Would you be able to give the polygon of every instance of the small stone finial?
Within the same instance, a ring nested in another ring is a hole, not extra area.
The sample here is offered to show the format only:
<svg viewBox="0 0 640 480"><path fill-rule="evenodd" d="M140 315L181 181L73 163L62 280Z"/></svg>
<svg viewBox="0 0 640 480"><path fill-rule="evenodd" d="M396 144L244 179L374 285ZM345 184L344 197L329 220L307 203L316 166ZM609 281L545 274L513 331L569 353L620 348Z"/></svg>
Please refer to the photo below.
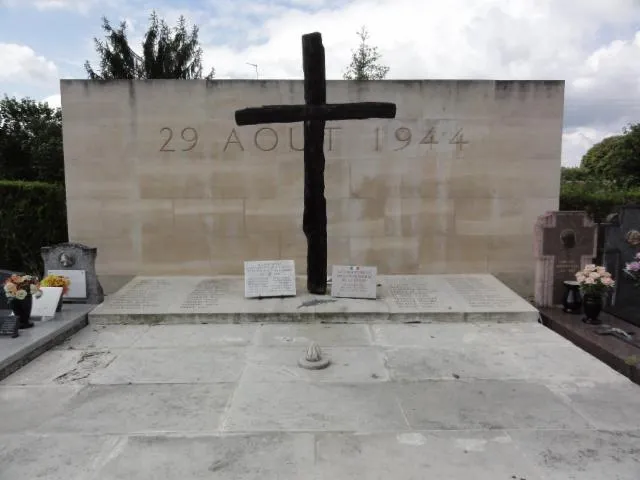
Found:
<svg viewBox="0 0 640 480"><path fill-rule="evenodd" d="M322 352L319 346L316 342L312 342L307 349L305 356L299 360L299 366L303 368L315 370L320 369L326 368L330 363L330 359L322 357Z"/></svg>

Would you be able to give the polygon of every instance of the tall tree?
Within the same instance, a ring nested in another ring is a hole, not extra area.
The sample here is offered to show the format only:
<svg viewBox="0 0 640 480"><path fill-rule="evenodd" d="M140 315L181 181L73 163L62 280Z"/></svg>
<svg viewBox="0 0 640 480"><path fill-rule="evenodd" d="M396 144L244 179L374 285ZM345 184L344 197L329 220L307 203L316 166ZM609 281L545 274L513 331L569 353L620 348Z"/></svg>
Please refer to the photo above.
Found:
<svg viewBox="0 0 640 480"><path fill-rule="evenodd" d="M88 60L84 64L90 79L202 79L202 49L199 45L198 35L199 29L196 25L188 32L185 18L180 16L177 26L172 29L153 12L150 19L150 23L142 43L142 55L136 53L130 46L126 30L126 23L121 21L119 29L112 28L107 18L103 17L103 29L107 34L104 42L94 38L97 52L100 58L100 73L95 72ZM213 67L205 79L212 79L216 73Z"/></svg>
<svg viewBox="0 0 640 480"><path fill-rule="evenodd" d="M357 50L352 50L352 59L350 64L346 71L343 75L344 79L351 80L375 80L384 79L389 71L389 67L383 65L378 63L382 55L378 51L377 47L372 47L367 44L369 35L364 25L357 34L360 39L360 44Z"/></svg>
<svg viewBox="0 0 640 480"><path fill-rule="evenodd" d="M640 187L640 122L624 128L622 134L608 137L591 147L582 158L581 167L593 179L606 180L622 187Z"/></svg>
<svg viewBox="0 0 640 480"><path fill-rule="evenodd" d="M37 102L29 98L17 99L6 96L0 100L0 179L53 182L64 183L64 169L62 135L62 117L60 108L51 108L47 103Z"/></svg>

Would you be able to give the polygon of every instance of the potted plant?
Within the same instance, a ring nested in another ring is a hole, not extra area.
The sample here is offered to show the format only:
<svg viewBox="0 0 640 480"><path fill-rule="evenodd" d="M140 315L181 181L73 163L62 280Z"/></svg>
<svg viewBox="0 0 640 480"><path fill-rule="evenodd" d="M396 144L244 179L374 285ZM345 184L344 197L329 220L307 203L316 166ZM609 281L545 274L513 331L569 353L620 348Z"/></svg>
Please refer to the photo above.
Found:
<svg viewBox="0 0 640 480"><path fill-rule="evenodd" d="M623 271L634 280L636 288L640 288L640 252L634 256L634 261L626 263L625 267Z"/></svg>
<svg viewBox="0 0 640 480"><path fill-rule="evenodd" d="M27 275L22 276L18 275L12 275L5 281L4 290L9 305L14 314L19 319L19 328L23 329L35 326L30 320L33 297L39 298L42 294L37 276Z"/></svg>
<svg viewBox="0 0 640 480"><path fill-rule="evenodd" d="M604 267L588 264L583 270L576 273L576 280L579 284L583 299L583 311L585 315L583 322L596 325L601 323L598 317L602 309L604 295L616 285L610 273L606 271Z"/></svg>
<svg viewBox="0 0 640 480"><path fill-rule="evenodd" d="M71 282L69 278L65 276L53 274L49 274L43 278L40 284L43 287L62 287L62 294L60 297L56 311L61 311L62 307L63 300L63 296L68 293Z"/></svg>

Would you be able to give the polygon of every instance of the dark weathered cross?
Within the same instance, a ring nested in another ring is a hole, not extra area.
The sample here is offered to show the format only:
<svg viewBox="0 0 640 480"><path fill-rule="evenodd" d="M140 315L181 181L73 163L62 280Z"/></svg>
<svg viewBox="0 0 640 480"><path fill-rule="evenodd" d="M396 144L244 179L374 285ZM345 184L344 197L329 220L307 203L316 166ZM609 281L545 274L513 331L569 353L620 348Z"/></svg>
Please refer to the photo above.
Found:
<svg viewBox="0 0 640 480"><path fill-rule="evenodd" d="M338 104L326 104L326 95L325 54L321 34L316 32L302 36L302 41L305 105L268 105L260 107L242 109L234 112L237 125L250 125L270 123L281 123L304 122L304 198L303 231L307 239L307 288L310 293L325 294L327 289L327 220L324 178L325 163L324 146L325 122L331 120L349 120L375 118L395 118L396 108L395 103L379 102L365 102Z"/></svg>

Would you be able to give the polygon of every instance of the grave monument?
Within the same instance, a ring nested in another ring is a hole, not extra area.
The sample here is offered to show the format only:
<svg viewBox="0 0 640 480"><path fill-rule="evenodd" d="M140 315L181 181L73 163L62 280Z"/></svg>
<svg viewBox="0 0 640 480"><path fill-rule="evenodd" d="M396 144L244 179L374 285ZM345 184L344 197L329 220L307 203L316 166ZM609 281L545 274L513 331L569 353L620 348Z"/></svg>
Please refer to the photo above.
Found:
<svg viewBox="0 0 640 480"><path fill-rule="evenodd" d="M604 242L603 263L607 271L611 272L616 284L608 302L605 306L604 310L636 326L640 326L640 290L634 284L633 279L626 275L623 271L627 262L631 262L640 250L640 205L627 205L620 208L618 212L610 215L603 229L605 237Z"/></svg>
<svg viewBox="0 0 640 480"><path fill-rule="evenodd" d="M370 120L330 120L328 106L304 106L291 121L312 118L302 123L273 123L237 126L234 113L256 105L279 105L282 113L305 103L305 80L61 80L68 233L70 241L97 247L96 269L108 295L137 277L191 276L239 276L241 282L246 261L293 260L303 289L309 245L300 224L304 222L305 172L301 163L306 133L324 130L327 255L319 265L375 266L379 275L492 274L523 296L533 296L535 261L532 246L532 226L540 214L558 209L564 89L564 81L522 80L442 80L326 81L326 98L337 104L380 102L397 105L395 118L377 118L381 112L364 111ZM320 164L308 160L307 174L317 175ZM314 239L325 235L314 223Z"/></svg>
<svg viewBox="0 0 640 480"><path fill-rule="evenodd" d="M307 259L307 288L310 293L325 294L327 287L327 213L324 182L325 166L324 144L325 124L326 120L347 120L377 118L394 118L396 113L396 104L387 102L364 102L345 104L326 104L326 96L325 54L321 34L316 32L302 36L302 44L305 105L274 105L238 110L235 114L237 125L247 125L279 123L304 122L304 197L303 230L308 242Z"/></svg>
<svg viewBox="0 0 640 480"><path fill-rule="evenodd" d="M596 239L597 229L590 217L584 211L552 211L540 216L537 221L534 229L535 235L534 249L536 260L535 299L536 305L543 307L560 305L565 291L564 281L575 281L575 273L584 268L588 264L593 263L597 253L597 244Z"/></svg>

